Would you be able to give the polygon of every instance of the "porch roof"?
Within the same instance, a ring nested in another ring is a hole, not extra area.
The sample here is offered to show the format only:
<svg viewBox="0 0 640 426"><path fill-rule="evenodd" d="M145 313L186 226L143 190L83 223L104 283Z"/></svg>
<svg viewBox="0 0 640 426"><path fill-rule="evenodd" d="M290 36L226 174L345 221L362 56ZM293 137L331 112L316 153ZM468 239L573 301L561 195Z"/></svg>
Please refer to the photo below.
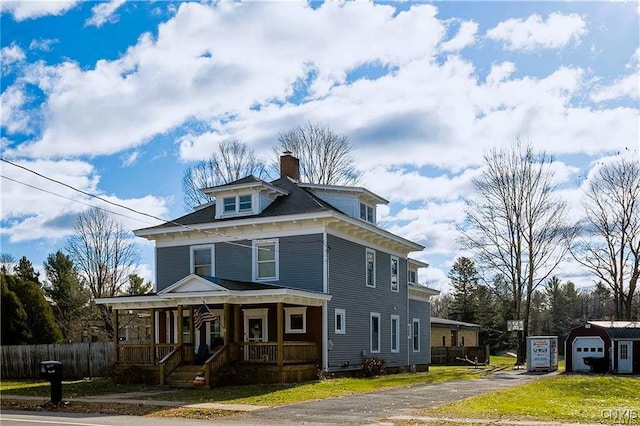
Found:
<svg viewBox="0 0 640 426"><path fill-rule="evenodd" d="M331 300L331 295L315 292L272 285L263 283L246 282L222 279L217 277L202 276L191 274L156 294L137 296L122 296L95 299L95 303L110 306L117 310L176 307L180 305L191 305L225 303L235 304L284 303L308 306L322 306L325 301Z"/></svg>

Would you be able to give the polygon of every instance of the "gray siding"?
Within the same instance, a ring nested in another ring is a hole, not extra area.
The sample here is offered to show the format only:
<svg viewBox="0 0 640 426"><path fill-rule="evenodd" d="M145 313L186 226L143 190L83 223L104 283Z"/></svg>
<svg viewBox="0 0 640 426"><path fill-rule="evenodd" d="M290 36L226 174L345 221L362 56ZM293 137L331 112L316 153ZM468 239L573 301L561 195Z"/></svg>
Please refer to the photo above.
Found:
<svg viewBox="0 0 640 426"><path fill-rule="evenodd" d="M177 247L156 248L156 290L160 291L168 287L186 276L190 273L190 246L181 246Z"/></svg>
<svg viewBox="0 0 640 426"><path fill-rule="evenodd" d="M324 191L314 191L314 195L326 202L330 204L337 209L346 214L355 218L359 218L359 202L355 197L348 195L337 194Z"/></svg>
<svg viewBox="0 0 640 426"><path fill-rule="evenodd" d="M410 364L431 364L430 331L430 303L416 300L409 300L409 323L412 323L414 317L420 319L420 352L413 352L412 341L410 341Z"/></svg>
<svg viewBox="0 0 640 426"><path fill-rule="evenodd" d="M399 292L392 292L390 288L390 254L376 250L376 288L367 287L365 283L365 259L366 247L334 236L328 235L329 253L329 292L332 296L329 306L329 339L331 340L329 356L330 369L339 370L348 362L350 369L359 367L364 356L373 356L385 359L388 366L405 366L408 361L407 317L408 305L406 278L406 259L399 258ZM370 312L380 313L380 322L381 338L380 353L370 353ZM391 353L391 315L399 315L400 326L399 337L400 353ZM335 334L335 308L346 310L346 335Z"/></svg>
<svg viewBox="0 0 640 426"><path fill-rule="evenodd" d="M215 246L215 276L221 278L242 281L252 281L252 241L248 240L235 240L231 243L217 243Z"/></svg>
<svg viewBox="0 0 640 426"><path fill-rule="evenodd" d="M276 283L283 286L318 292L323 292L323 234L312 234L310 235L284 237L279 239L280 260L279 281Z"/></svg>
<svg viewBox="0 0 640 426"><path fill-rule="evenodd" d="M323 237L321 233L309 235L284 237L279 238L279 280L272 283L278 285L312 291L323 292ZM242 240L229 243L216 243L214 250L215 276L226 279L242 281L252 281L252 240ZM157 290L159 291L173 284L190 273L190 245L177 247L157 248L156 269Z"/></svg>

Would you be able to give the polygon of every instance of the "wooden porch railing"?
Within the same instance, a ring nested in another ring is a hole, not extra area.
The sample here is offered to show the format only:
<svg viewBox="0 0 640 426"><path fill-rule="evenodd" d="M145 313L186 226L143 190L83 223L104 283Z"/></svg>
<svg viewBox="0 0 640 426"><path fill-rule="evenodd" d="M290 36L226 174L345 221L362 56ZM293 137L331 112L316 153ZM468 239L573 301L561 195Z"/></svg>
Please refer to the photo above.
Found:
<svg viewBox="0 0 640 426"><path fill-rule="evenodd" d="M182 344L177 346L177 347L163 358L159 361L160 369L160 385L164 385L168 376L179 366L183 363L183 353L184 353Z"/></svg>
<svg viewBox="0 0 640 426"><path fill-rule="evenodd" d="M239 344L243 355L240 359L245 362L270 364L277 363L278 357L278 346L276 342L243 342ZM283 363L296 363L315 362L318 358L317 345L313 342L284 342L283 347Z"/></svg>
<svg viewBox="0 0 640 426"><path fill-rule="evenodd" d="M163 358L177 347L176 343L164 344L156 344L155 348L150 346L149 344L130 344L126 343L117 345L118 357L119 364L134 364L153 365L155 361L159 360ZM155 349L155 359L153 356Z"/></svg>
<svg viewBox="0 0 640 426"><path fill-rule="evenodd" d="M210 386L212 382L213 376L229 359L229 355L230 349L229 345L224 345L216 350L204 363L205 381L205 386Z"/></svg>

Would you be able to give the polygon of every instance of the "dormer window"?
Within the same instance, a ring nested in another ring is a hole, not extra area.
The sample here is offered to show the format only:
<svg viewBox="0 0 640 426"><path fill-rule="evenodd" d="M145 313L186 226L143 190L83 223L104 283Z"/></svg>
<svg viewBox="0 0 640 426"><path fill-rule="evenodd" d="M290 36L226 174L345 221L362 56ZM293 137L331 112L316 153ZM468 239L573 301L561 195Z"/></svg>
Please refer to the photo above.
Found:
<svg viewBox="0 0 640 426"><path fill-rule="evenodd" d="M253 211L252 195L238 195L240 196L224 197L223 200L223 210L225 215L230 214L249 212Z"/></svg>
<svg viewBox="0 0 640 426"><path fill-rule="evenodd" d="M360 203L360 218L371 223L375 223L374 216L374 209L373 207L363 203Z"/></svg>
<svg viewBox="0 0 640 426"><path fill-rule="evenodd" d="M415 284L416 282L416 270L414 269L409 269L408 271L407 282L411 284Z"/></svg>

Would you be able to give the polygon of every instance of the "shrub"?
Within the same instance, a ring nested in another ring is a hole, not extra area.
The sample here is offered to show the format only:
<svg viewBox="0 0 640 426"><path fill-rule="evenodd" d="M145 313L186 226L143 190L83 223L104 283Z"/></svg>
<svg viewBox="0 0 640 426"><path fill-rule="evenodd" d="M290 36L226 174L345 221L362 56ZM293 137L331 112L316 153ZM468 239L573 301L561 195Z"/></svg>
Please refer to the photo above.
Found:
<svg viewBox="0 0 640 426"><path fill-rule="evenodd" d="M363 360L361 369L364 376L367 377L373 377L385 374L386 370L385 360L373 357L368 357Z"/></svg>

